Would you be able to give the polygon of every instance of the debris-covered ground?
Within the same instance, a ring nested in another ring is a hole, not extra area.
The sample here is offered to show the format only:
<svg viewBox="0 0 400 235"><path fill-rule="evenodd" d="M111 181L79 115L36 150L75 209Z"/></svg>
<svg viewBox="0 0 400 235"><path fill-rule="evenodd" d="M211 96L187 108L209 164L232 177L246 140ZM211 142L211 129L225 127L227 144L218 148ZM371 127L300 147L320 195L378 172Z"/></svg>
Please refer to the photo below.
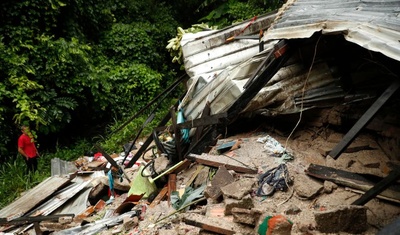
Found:
<svg viewBox="0 0 400 235"><path fill-rule="evenodd" d="M363 177L374 182L386 176L391 169L390 160L384 152L373 133L362 133L336 161L326 154L342 139L343 134L329 128L321 122L314 120L300 126L290 136L283 126L279 128L271 123L258 123L256 128L248 129L243 126L240 132L219 140L208 152L199 155L191 154L187 158L191 160L182 170L168 172L160 177L138 175L143 168L139 163L125 170L126 176L120 178L119 174L108 175L110 166L99 153L96 158L79 157L74 163L78 167L77 172L62 177L72 177L72 182L90 182L84 187L68 196L59 193L43 199L49 203L66 198L65 202L60 202L52 206L41 207L39 203L21 218L37 216L38 220L11 224L2 222L4 234L22 233L35 234L35 225L38 225L36 233L51 234L265 234L272 231L276 234L374 234L393 221L400 213L398 190L393 186L367 202L364 206L351 205L366 191L372 187ZM156 171L160 168L167 168L168 160L159 155L154 164ZM120 158L119 154L114 154L116 161ZM83 196L84 200L77 200L78 196ZM137 161L145 164L146 160ZM150 150L146 155L152 155ZM147 161L152 156L146 156ZM131 181L127 181L126 175Z"/></svg>

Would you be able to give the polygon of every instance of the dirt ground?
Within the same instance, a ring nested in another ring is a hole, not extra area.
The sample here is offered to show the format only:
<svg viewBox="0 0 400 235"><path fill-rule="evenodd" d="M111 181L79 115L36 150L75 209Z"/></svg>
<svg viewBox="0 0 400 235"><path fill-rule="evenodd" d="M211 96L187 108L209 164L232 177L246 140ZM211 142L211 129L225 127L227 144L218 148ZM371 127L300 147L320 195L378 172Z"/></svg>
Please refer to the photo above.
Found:
<svg viewBox="0 0 400 235"><path fill-rule="evenodd" d="M226 158L230 158L249 168L256 169L257 174L241 173L229 170L236 180L250 178L257 182L260 175L283 162L282 158L276 157L261 139L268 136L277 141L293 158L285 161L292 183L286 191L275 191L272 195L262 197L254 195L259 185L254 184L253 190L250 194L255 208L268 215L283 215L293 223L291 234L313 235L322 233L318 231L314 213L334 210L341 206L350 205L361 196L363 192L352 188L315 178L305 173L310 164L315 164L364 175L383 177L387 176L391 169L388 163L394 160L389 158L379 142L379 137L376 133L369 131L362 131L347 149L353 150L342 153L339 158L335 160L327 155L342 139L346 132L346 127L340 131L323 122L320 116L315 119L306 119L292 132L297 120L287 122L282 119L279 123L270 119L263 120L238 122L232 131L222 139L207 153L222 161ZM142 218L129 232L124 233L121 225L99 233L104 235L115 234L129 234L164 235L183 234L187 235L202 234L215 234L195 226L185 224L185 218L191 214L197 214L204 215L211 219L233 221L232 215L227 216L222 213L216 213L218 208L224 209L224 201L216 202L208 198L181 211L176 212L166 199L162 200L154 207L147 206ZM400 215L400 202L376 197L365 204L367 211L367 222L368 230L361 234L375 234L386 225L390 223ZM177 190L186 188L185 182L193 176L196 169L197 163L193 163L190 167L180 172L177 176ZM215 151L218 144L241 140L239 148L220 154ZM112 210L119 206L127 197L126 193L117 197L105 210ZM340 232L335 234L345 235L350 233ZM235 234L250 234L239 231Z"/></svg>
<svg viewBox="0 0 400 235"><path fill-rule="evenodd" d="M288 167L290 177L293 181L288 190L284 191L276 191L273 195L265 197L254 196L255 207L273 215L280 214L284 215L293 222L292 234L322 234L315 229L314 212L319 211L330 210L342 205L349 205L361 196L360 192L356 192L350 188L326 182L306 175L305 171L311 163L362 174L369 174L383 177L387 175L389 167L385 164L390 160L380 148L373 135L361 133L350 147L353 145L369 147L350 153L344 153L336 160L321 154L324 150L333 148L342 138L344 134L326 128L310 125L312 126L304 126L292 134L289 138L276 130L265 128L247 131L219 140L223 142L238 140L242 141L239 149L231 151L228 155L247 166L257 169L259 174L254 175L234 173L235 178L246 177L257 179L258 175L280 164L280 159L273 156L265 149L264 144L258 141L261 137L270 136L279 142L295 158L286 162ZM140 231L146 231L146 234L171 234L179 230L178 234L213 234L199 230L199 228L186 225L181 221L185 214L181 212L169 217L167 216L174 211L165 201L154 208L150 209L146 212L146 219L139 224ZM394 220L400 213L399 203L376 198L371 200L366 204L367 210L368 230L363 234L376 234L381 228ZM186 181L193 171L193 167L182 172L178 176L178 183L177 188L185 186L179 184ZM199 213L204 213L213 202L208 201L207 205L198 205ZM165 216L168 217L160 223L154 224L156 220ZM287 210L297 210L297 214L287 214ZM312 189L319 186L324 190ZM225 216L224 219L231 220L230 216ZM303 195L315 194L307 198ZM197 212L190 209L186 213ZM312 192L303 192L308 190Z"/></svg>

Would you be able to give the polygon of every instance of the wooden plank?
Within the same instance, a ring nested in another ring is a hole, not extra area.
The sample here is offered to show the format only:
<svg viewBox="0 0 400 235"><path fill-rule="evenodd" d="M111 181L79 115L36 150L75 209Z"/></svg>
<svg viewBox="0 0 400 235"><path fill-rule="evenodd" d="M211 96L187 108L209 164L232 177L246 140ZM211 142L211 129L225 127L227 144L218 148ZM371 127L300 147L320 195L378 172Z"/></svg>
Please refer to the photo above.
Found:
<svg viewBox="0 0 400 235"><path fill-rule="evenodd" d="M337 184L361 190L365 192L371 189L376 183L359 174L354 173L333 168L314 164L310 164L310 165L305 172L309 175L321 179L331 181ZM399 185L395 186L393 185L380 193L381 196L392 198L396 200L400 200L400 189Z"/></svg>
<svg viewBox="0 0 400 235"><path fill-rule="evenodd" d="M166 195L168 191L168 187L166 185L158 194L154 200L152 202L149 207L151 208L155 207L158 203L159 204L161 200L163 200Z"/></svg>
<svg viewBox="0 0 400 235"><path fill-rule="evenodd" d="M0 210L0 218L17 218L22 216L47 199L55 192L60 189L67 185L71 180L64 177L56 176L52 176L43 181L38 185L28 191L22 196L16 200L12 203Z"/></svg>
<svg viewBox="0 0 400 235"><path fill-rule="evenodd" d="M365 204L373 198L380 194L382 192L399 179L400 179L400 170L398 169L393 169L389 174L389 175L376 184L363 195L358 199L351 204L354 205L363 205Z"/></svg>
<svg viewBox="0 0 400 235"><path fill-rule="evenodd" d="M378 194L376 197L379 199L380 199L392 202L399 204L400 204L400 200L398 200L391 198L383 196ZM357 193L362 195L365 194L365 191L360 190L352 188L346 187L345 186L345 190Z"/></svg>
<svg viewBox="0 0 400 235"><path fill-rule="evenodd" d="M257 173L257 169L250 168L250 167L239 161L232 158L227 157L223 155L212 155L204 154L200 155L192 154L187 155L187 159L194 161L198 162L197 163L209 166L215 167L224 166L229 170L233 170L240 173L253 173L251 174Z"/></svg>
<svg viewBox="0 0 400 235"><path fill-rule="evenodd" d="M386 102L397 90L400 86L400 82L396 80L382 93L382 94L371 106L355 124L337 145L333 149L328 155L334 159L337 159L340 155L350 144L357 136L361 130L363 128L366 126L379 110Z"/></svg>
<svg viewBox="0 0 400 235"><path fill-rule="evenodd" d="M169 156L170 162L172 159L172 163L175 164L182 160L182 152L181 141L180 141L182 138L181 131L178 127L177 129L177 118L175 112L175 108L173 107L170 108L170 113L172 124L172 128L174 133L175 139L175 143L176 155L177 155L174 159L173 156Z"/></svg>
<svg viewBox="0 0 400 235"><path fill-rule="evenodd" d="M182 164L172 171L172 173L178 174L178 173L187 168L191 165L191 162L189 160L185 159L184 159Z"/></svg>
<svg viewBox="0 0 400 235"><path fill-rule="evenodd" d="M197 176L205 166L203 165L199 165L195 166L198 168L195 171L187 181L185 184L187 186L191 186L191 185Z"/></svg>
<svg viewBox="0 0 400 235"><path fill-rule="evenodd" d="M18 225L31 223L35 222L48 221L58 221L60 218L65 217L69 217L74 218L75 215L73 214L60 214L58 215L37 216L33 217L31 216L21 217L14 219L10 221L4 218L0 218L0 225L7 224L13 224Z"/></svg>
<svg viewBox="0 0 400 235"><path fill-rule="evenodd" d="M205 216L197 214L191 213L184 217L184 219L185 223L191 225L202 228L202 229L220 234L228 234L226 235L235 234L236 232L235 227L236 227L234 223L229 221L222 218L218 219L213 218L209 218Z"/></svg>
<svg viewBox="0 0 400 235"><path fill-rule="evenodd" d="M191 142L189 148L190 149L197 144L197 143L201 138L204 130L204 126L198 126L200 127L196 127L196 130L194 136L192 137ZM201 119L205 120L209 120L210 115L210 111L211 111L209 102L206 102L206 104L203 110L201 117Z"/></svg>
<svg viewBox="0 0 400 235"><path fill-rule="evenodd" d="M153 135L149 135L145 142L143 144L138 150L130 161L126 167L129 168L133 166L136 162L142 155L154 139L153 140ZM163 126L166 124L167 124L171 117L169 111L160 122L158 126L158 127Z"/></svg>
<svg viewBox="0 0 400 235"><path fill-rule="evenodd" d="M171 196L173 191L176 191L176 174L171 173L171 174L168 175L168 204L171 205Z"/></svg>

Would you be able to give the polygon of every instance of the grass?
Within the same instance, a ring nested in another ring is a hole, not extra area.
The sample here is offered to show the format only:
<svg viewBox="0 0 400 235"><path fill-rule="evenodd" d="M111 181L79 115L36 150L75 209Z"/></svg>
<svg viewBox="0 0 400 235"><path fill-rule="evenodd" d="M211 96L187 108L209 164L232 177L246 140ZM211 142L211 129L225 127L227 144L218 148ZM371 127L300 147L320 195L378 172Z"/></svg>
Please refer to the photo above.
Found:
<svg viewBox="0 0 400 235"><path fill-rule="evenodd" d="M38 170L37 172L33 173L26 174L26 166L22 156L18 156L16 159L12 159L4 163L0 167L0 208L2 208L18 198L22 193L36 185L49 176L43 171Z"/></svg>
<svg viewBox="0 0 400 235"><path fill-rule="evenodd" d="M58 158L67 161L73 161L84 155L86 153L91 150L95 151L91 142L101 142L100 144L106 152L122 151L122 145L135 137L141 128L143 129L141 137L147 136L154 129L152 129L165 114L168 109L164 107L160 112L157 112L155 120L147 126L143 128L143 124L146 117L139 118L130 123L119 132L105 138L95 137L93 141L81 140L77 142L74 146L64 147L57 147L57 150L53 153L41 153L41 156L38 161L38 172L26 174L26 165L21 155L15 156L15 159L10 159L0 165L0 209L8 205L19 197L20 197L22 193L34 187L44 180L51 176L51 159ZM112 127L119 127L123 121L114 123Z"/></svg>

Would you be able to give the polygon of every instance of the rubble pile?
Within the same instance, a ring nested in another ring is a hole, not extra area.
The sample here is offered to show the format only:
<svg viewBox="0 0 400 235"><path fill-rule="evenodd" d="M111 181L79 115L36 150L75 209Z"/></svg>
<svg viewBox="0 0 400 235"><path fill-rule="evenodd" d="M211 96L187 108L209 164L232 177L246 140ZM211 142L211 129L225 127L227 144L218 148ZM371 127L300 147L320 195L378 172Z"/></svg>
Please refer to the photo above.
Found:
<svg viewBox="0 0 400 235"><path fill-rule="evenodd" d="M221 139L205 154L189 154L186 159L174 165L163 155L154 155L151 150L131 167L125 168L123 174L99 153L96 157L82 156L72 163L54 159L52 163L53 175L49 182L43 182L37 186L41 193L29 191L11 205L1 210L0 215L8 214L2 222L1 234L158 234L162 235L175 234L317 234L325 233L344 234L374 234L393 221L400 212L398 188L393 185L363 205L354 205L355 201L373 186L369 178L362 178L368 175L378 178L386 176L391 168L390 160L368 134L361 134L348 149L356 149L342 155L340 159L335 160L326 155L326 150L343 135L327 129L315 135L315 127L311 126L298 131L290 141L277 130L248 132ZM112 158L123 167L124 154L111 154ZM31 192L37 200L33 202ZM51 191L42 190L52 187ZM152 160L152 166L147 166Z"/></svg>

